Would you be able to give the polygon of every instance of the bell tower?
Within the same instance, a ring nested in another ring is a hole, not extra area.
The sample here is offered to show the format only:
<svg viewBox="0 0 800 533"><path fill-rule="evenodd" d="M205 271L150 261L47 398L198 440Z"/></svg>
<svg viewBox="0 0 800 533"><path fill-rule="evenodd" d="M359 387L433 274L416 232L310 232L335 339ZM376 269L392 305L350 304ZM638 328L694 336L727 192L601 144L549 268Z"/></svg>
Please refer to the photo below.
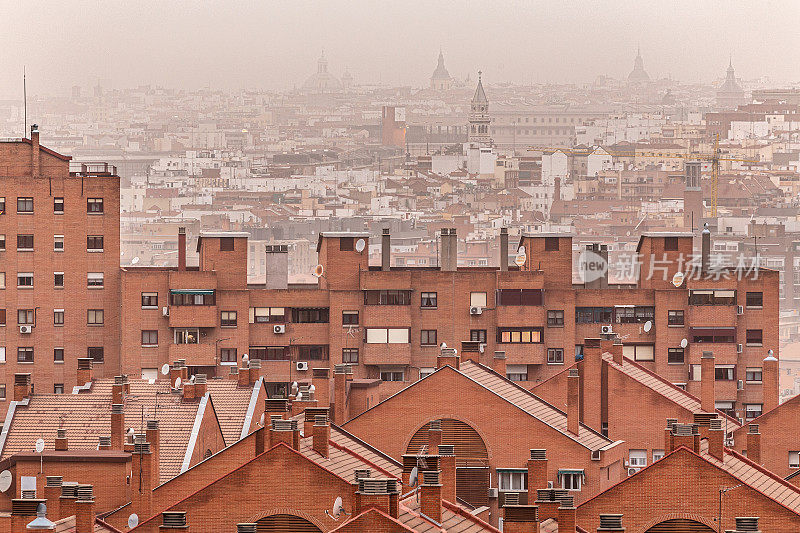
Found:
<svg viewBox="0 0 800 533"><path fill-rule="evenodd" d="M489 105L482 83L482 74L479 70L478 75L478 83L473 97L471 103L469 118L469 125L468 142L482 145L491 145L491 140L489 132L490 119L488 111Z"/></svg>

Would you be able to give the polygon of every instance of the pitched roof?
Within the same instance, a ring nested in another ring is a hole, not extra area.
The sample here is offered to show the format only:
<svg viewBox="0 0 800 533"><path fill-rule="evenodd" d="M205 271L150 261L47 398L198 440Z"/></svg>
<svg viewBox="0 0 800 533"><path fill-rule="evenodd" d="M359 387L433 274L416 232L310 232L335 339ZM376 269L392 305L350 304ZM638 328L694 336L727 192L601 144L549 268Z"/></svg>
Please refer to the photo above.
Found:
<svg viewBox="0 0 800 533"><path fill-rule="evenodd" d="M57 533L76 533L76 515L71 515L73 516L63 518L55 522L55 527L54 531ZM99 519L95 519L94 532L97 533L121 533L120 531Z"/></svg>
<svg viewBox="0 0 800 533"><path fill-rule="evenodd" d="M388 460L353 438L348 434L332 426L328 457L324 457L313 449L313 436L301 437L299 452L307 458L346 480L353 482L355 470L368 468L380 472L376 476L380 475L394 477L399 479L402 471L402 466L395 461Z"/></svg>
<svg viewBox="0 0 800 533"><path fill-rule="evenodd" d="M497 529L476 517L461 507L451 502L443 501L441 525L437 525L427 518L420 515L420 505L415 496L411 496L399 502L398 521L416 532L422 533L427 532L470 533L489 531L499 533Z"/></svg>
<svg viewBox="0 0 800 533"><path fill-rule="evenodd" d="M262 387L262 379L253 387L239 387L236 380L228 379L208 379L207 384L207 390L213 399L214 406L226 446L232 444L241 438L242 430L251 401L254 389Z"/></svg>

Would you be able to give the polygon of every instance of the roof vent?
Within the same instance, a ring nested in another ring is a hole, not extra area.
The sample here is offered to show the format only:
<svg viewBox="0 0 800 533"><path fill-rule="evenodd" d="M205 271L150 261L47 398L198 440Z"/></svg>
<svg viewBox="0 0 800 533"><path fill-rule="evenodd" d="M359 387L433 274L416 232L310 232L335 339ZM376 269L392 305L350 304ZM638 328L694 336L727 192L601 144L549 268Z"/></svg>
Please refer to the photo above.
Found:
<svg viewBox="0 0 800 533"><path fill-rule="evenodd" d="M35 488L30 490L22 490L21 493L21 498L24 499L35 499L36 497L36 492Z"/></svg>
<svg viewBox="0 0 800 533"><path fill-rule="evenodd" d="M671 430L676 423L677 425L677 419L673 418L667 418L667 422L666 427L670 429Z"/></svg>
<svg viewBox="0 0 800 533"><path fill-rule="evenodd" d="M352 374L353 372L352 366L348 364L336 364L334 367L334 374Z"/></svg>
<svg viewBox="0 0 800 533"><path fill-rule="evenodd" d="M14 380L15 386L26 386L30 384L31 378L31 374L27 373L25 374L14 374L15 378Z"/></svg>
<svg viewBox="0 0 800 533"><path fill-rule="evenodd" d="M533 460L539 460L543 461L547 459L546 454L546 449L531 449L530 452L530 459Z"/></svg>
<svg viewBox="0 0 800 533"><path fill-rule="evenodd" d="M355 468L354 473L355 482L358 483L360 479L370 478L371 474L371 469L356 469Z"/></svg>
<svg viewBox="0 0 800 533"><path fill-rule="evenodd" d="M110 447L111 445L111 437L109 436L98 436L99 446L104 447Z"/></svg>
<svg viewBox="0 0 800 533"><path fill-rule="evenodd" d="M748 433L753 434L758 434L759 432L759 425L757 424L749 424L748 429Z"/></svg>
<svg viewBox="0 0 800 533"><path fill-rule="evenodd" d="M257 523L238 523L237 526L237 533L257 533Z"/></svg>
<svg viewBox="0 0 800 533"><path fill-rule="evenodd" d="M570 368L568 372L568 377L579 377L579 370L576 368Z"/></svg>
<svg viewBox="0 0 800 533"><path fill-rule="evenodd" d="M182 511L163 511L162 514L162 524L164 528L185 528L187 524L186 517L186 512Z"/></svg>
<svg viewBox="0 0 800 533"><path fill-rule="evenodd" d="M74 482L63 482L61 486L61 498L76 498L77 496L78 483Z"/></svg>
<svg viewBox="0 0 800 533"><path fill-rule="evenodd" d="M718 418L714 418L709 421L709 429L712 430L721 430L722 428L722 420Z"/></svg>
<svg viewBox="0 0 800 533"><path fill-rule="evenodd" d="M439 485L439 477L440 472L437 470L427 470L422 472L423 476L423 485Z"/></svg>
<svg viewBox="0 0 800 533"><path fill-rule="evenodd" d="M111 409L111 413L114 414L123 414L124 405L122 404L112 404Z"/></svg>
<svg viewBox="0 0 800 533"><path fill-rule="evenodd" d="M274 418L271 421L273 431L296 431L298 428L298 420L286 420Z"/></svg>
<svg viewBox="0 0 800 533"><path fill-rule="evenodd" d="M672 434L675 436L690 436L699 435L699 429L697 424L675 424L672 429Z"/></svg>
<svg viewBox="0 0 800 533"><path fill-rule="evenodd" d="M438 454L444 456L451 456L455 455L454 446L455 445L449 445L441 444L439 445L438 446Z"/></svg>
<svg viewBox="0 0 800 533"><path fill-rule="evenodd" d="M159 428L159 421L155 419L151 420L147 420L147 430L158 430Z"/></svg>
<svg viewBox="0 0 800 533"><path fill-rule="evenodd" d="M597 529L600 531L610 530L611 531L617 531L622 530L622 514L601 514L599 518L600 518L600 527Z"/></svg>
<svg viewBox="0 0 800 533"><path fill-rule="evenodd" d="M63 477L61 476L46 476L46 486L49 487L59 487L59 489L62 485Z"/></svg>
<svg viewBox="0 0 800 533"><path fill-rule="evenodd" d="M265 410L269 412L289 412L289 403L288 399L265 399Z"/></svg>
<svg viewBox="0 0 800 533"><path fill-rule="evenodd" d="M119 376L114 376L114 384L119 385L123 384L123 376L121 375L117 375Z"/></svg>
<svg viewBox="0 0 800 533"><path fill-rule="evenodd" d="M564 489L557 489L550 488L546 489L537 489L537 501L562 501L569 496L568 490Z"/></svg>
<svg viewBox="0 0 800 533"><path fill-rule="evenodd" d="M43 499L27 498L20 499L12 499L11 504L12 502L11 514L19 516L29 516L37 513L39 505L47 501Z"/></svg>
<svg viewBox="0 0 800 533"><path fill-rule="evenodd" d="M759 517L735 517L736 525L736 533L758 533L758 527Z"/></svg>
<svg viewBox="0 0 800 533"><path fill-rule="evenodd" d="M57 438L60 439L65 439L66 437L66 429L62 428L58 428L57 431Z"/></svg>
<svg viewBox="0 0 800 533"><path fill-rule="evenodd" d="M574 497L572 496L567 496L562 498L561 499L561 507L570 508L574 507Z"/></svg>
<svg viewBox="0 0 800 533"><path fill-rule="evenodd" d="M77 366L78 370L88 370L92 369L93 365L93 360L94 359L86 357L88 358L78 358L77 361Z"/></svg>
<svg viewBox="0 0 800 533"><path fill-rule="evenodd" d="M83 501L90 501L94 499L93 494L93 486L89 484L82 484L78 485L76 491L77 499Z"/></svg>
<svg viewBox="0 0 800 533"><path fill-rule="evenodd" d="M195 384L202 384L207 383L207 374L196 374L194 375L195 379ZM251 365L252 367L252 363L255 361L251 361ZM259 367L260 365L260 360L259 362Z"/></svg>
<svg viewBox="0 0 800 533"><path fill-rule="evenodd" d="M249 368L253 368L257 369L261 368L261 360L259 359L250 359L248 364Z"/></svg>
<svg viewBox="0 0 800 533"><path fill-rule="evenodd" d="M429 424L429 430L441 430L441 420L436 419L438 420L432 420Z"/></svg>
<svg viewBox="0 0 800 533"><path fill-rule="evenodd" d="M315 415L315 425L318 426L327 426L328 424L328 418L326 415L322 414L323 415L317 414L319 415Z"/></svg>
<svg viewBox="0 0 800 533"><path fill-rule="evenodd" d="M388 494L397 492L396 485L398 480L389 478L362 478L358 480L359 492L363 494Z"/></svg>
<svg viewBox="0 0 800 533"><path fill-rule="evenodd" d="M507 492L504 496L504 505L520 505L519 497L519 493L515 492Z"/></svg>
<svg viewBox="0 0 800 533"><path fill-rule="evenodd" d="M134 454L151 454L150 446L149 442L134 442ZM138 436L136 440L138 441Z"/></svg>
<svg viewBox="0 0 800 533"><path fill-rule="evenodd" d="M122 376L123 380L123 384L128 384L129 382L129 376L127 374L123 374Z"/></svg>

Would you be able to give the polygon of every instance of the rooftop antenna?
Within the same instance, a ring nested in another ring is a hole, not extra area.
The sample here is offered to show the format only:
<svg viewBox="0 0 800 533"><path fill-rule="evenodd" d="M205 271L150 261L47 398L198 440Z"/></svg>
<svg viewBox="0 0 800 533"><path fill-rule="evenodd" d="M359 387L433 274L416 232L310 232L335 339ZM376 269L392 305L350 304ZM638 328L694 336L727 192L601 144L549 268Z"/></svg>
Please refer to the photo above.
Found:
<svg viewBox="0 0 800 533"><path fill-rule="evenodd" d="M27 138L27 103L26 80L26 69L23 65L23 89L24 111L24 123L23 138Z"/></svg>

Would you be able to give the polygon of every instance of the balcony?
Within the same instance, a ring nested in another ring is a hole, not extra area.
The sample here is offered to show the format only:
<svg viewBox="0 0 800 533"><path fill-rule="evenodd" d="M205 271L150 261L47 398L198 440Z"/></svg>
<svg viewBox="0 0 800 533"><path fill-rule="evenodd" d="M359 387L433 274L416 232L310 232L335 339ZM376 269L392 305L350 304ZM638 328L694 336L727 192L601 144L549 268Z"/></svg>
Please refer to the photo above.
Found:
<svg viewBox="0 0 800 533"><path fill-rule="evenodd" d="M196 305L189 305L187 306L170 306L169 311L169 326L173 328L180 327L214 328L218 326L218 306Z"/></svg>
<svg viewBox="0 0 800 533"><path fill-rule="evenodd" d="M216 361L215 346L212 342L211 344L171 344L169 347L169 361L174 361L178 359L186 359L186 366L216 366Z"/></svg>
<svg viewBox="0 0 800 533"><path fill-rule="evenodd" d="M686 323L690 325L697 326L708 324L723 326L735 326L737 318L737 305L690 305L687 312Z"/></svg>
<svg viewBox="0 0 800 533"><path fill-rule="evenodd" d="M395 343L389 344L368 344L362 344L361 363L368 365L409 365L411 361L411 351L410 344L406 343L399 344Z"/></svg>
<svg viewBox="0 0 800 533"><path fill-rule="evenodd" d="M539 365L546 364L547 360L546 355L546 348L545 344L497 344L495 349L505 351L506 355L506 365L523 364L532 364Z"/></svg>

